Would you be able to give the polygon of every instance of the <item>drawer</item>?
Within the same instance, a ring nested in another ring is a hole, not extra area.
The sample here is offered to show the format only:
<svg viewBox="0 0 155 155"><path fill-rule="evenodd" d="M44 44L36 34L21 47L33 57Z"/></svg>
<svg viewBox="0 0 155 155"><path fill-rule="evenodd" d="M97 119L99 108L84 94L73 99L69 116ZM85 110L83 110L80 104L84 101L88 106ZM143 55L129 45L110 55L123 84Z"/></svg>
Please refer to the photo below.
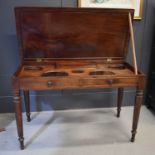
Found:
<svg viewBox="0 0 155 155"><path fill-rule="evenodd" d="M41 90L46 89L64 89L89 88L104 88L119 87L123 86L126 87L135 86L137 83L137 79L135 78L107 78L109 79L101 78L56 78L58 79L54 78L26 78L20 80L20 87L23 89Z"/></svg>
<svg viewBox="0 0 155 155"><path fill-rule="evenodd" d="M93 79L83 79L83 85L87 86L88 87L94 86L95 87L103 87L105 88L118 87L124 86L125 87L135 86L137 83L137 79L135 78L107 78L109 79L101 78L95 78Z"/></svg>
<svg viewBox="0 0 155 155"><path fill-rule="evenodd" d="M26 79L21 79L20 82L20 87L23 89L41 90L48 89L46 90L51 89L62 89L71 88L69 89L76 87L80 86L79 85L79 79L63 78L36 78L24 78Z"/></svg>

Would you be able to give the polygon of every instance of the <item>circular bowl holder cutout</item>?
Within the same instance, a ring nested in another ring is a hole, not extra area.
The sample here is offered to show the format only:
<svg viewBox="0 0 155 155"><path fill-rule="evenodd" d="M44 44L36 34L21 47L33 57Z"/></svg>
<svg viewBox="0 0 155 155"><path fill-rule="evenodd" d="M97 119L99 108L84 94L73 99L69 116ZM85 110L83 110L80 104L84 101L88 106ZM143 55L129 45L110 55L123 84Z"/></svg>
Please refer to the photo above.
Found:
<svg viewBox="0 0 155 155"><path fill-rule="evenodd" d="M68 76L68 73L66 72L53 72L49 71L51 72L46 72L41 75L41 76L45 77L56 76L60 76L58 77L63 76Z"/></svg>
<svg viewBox="0 0 155 155"><path fill-rule="evenodd" d="M114 75L116 73L109 71L92 71L88 74L91 75L93 76L94 75Z"/></svg>

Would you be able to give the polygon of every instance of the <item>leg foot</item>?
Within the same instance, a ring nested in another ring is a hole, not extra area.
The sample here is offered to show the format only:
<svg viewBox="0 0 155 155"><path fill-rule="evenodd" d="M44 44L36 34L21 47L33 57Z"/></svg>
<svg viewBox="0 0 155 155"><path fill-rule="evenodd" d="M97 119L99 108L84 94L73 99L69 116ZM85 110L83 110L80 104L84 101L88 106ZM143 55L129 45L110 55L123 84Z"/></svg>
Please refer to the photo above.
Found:
<svg viewBox="0 0 155 155"><path fill-rule="evenodd" d="M119 119L120 115L121 109L123 97L123 93L124 89L122 88L118 88L118 94L117 107L117 116Z"/></svg>
<svg viewBox="0 0 155 155"><path fill-rule="evenodd" d="M29 95L29 91L25 90L27 91L24 91L24 95L25 105L26 111L27 121L30 122L31 121L30 114L30 102Z"/></svg>
<svg viewBox="0 0 155 155"><path fill-rule="evenodd" d="M135 138L136 132L134 132L132 131L131 143L132 142L136 141L135 140Z"/></svg>
<svg viewBox="0 0 155 155"><path fill-rule="evenodd" d="M143 92L142 90L137 90L136 95L134 109L133 119L132 132L131 130L132 133L131 142L134 142L135 140L135 136L137 132L137 128L139 119L141 104L142 104Z"/></svg>
<svg viewBox="0 0 155 155"><path fill-rule="evenodd" d="M15 109L15 113L17 128L18 135L21 149L25 148L24 147L24 143L23 132L23 127L22 114L21 101L20 94L20 90L16 89L14 89L13 92L13 100L14 98L13 102L14 100Z"/></svg>
<svg viewBox="0 0 155 155"><path fill-rule="evenodd" d="M31 120L30 116L27 115L27 122L30 122Z"/></svg>
<svg viewBox="0 0 155 155"><path fill-rule="evenodd" d="M20 149L23 150L24 150L24 138L20 138L18 139L20 144Z"/></svg>

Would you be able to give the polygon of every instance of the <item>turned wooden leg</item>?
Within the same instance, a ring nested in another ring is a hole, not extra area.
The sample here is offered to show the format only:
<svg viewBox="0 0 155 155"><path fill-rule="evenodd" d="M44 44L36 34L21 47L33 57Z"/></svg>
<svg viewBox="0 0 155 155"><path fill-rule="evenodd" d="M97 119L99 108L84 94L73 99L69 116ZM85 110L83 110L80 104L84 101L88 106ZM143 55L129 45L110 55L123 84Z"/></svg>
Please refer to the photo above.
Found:
<svg viewBox="0 0 155 155"><path fill-rule="evenodd" d="M141 106L143 97L143 91L138 89L137 89L135 101L134 110L133 118L132 133L131 142L134 142L135 140L135 136L137 132L137 128L139 119L140 111Z"/></svg>
<svg viewBox="0 0 155 155"><path fill-rule="evenodd" d="M17 127L18 135L19 139L18 139L20 143L20 148L23 149L24 149L24 144L23 129L22 114L21 100L20 95L20 91L18 90L13 90L13 97L15 109L15 114Z"/></svg>
<svg viewBox="0 0 155 155"><path fill-rule="evenodd" d="M24 98L26 111L27 121L30 122L31 121L30 114L30 104L29 91L27 90L28 91L24 91Z"/></svg>
<svg viewBox="0 0 155 155"><path fill-rule="evenodd" d="M123 94L124 89L122 88L118 88L118 92L117 105L117 117L120 117L121 107L122 106Z"/></svg>

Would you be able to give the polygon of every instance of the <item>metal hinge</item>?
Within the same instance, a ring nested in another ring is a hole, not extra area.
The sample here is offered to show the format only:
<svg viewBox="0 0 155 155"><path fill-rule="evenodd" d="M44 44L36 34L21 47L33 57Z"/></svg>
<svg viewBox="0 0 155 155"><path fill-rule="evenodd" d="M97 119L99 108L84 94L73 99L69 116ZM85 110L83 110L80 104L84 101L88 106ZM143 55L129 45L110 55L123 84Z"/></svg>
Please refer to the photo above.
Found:
<svg viewBox="0 0 155 155"><path fill-rule="evenodd" d="M112 62L112 60L113 59L109 58L108 57L107 62Z"/></svg>
<svg viewBox="0 0 155 155"><path fill-rule="evenodd" d="M36 61L38 62L42 62L42 59L41 58L37 58Z"/></svg>

